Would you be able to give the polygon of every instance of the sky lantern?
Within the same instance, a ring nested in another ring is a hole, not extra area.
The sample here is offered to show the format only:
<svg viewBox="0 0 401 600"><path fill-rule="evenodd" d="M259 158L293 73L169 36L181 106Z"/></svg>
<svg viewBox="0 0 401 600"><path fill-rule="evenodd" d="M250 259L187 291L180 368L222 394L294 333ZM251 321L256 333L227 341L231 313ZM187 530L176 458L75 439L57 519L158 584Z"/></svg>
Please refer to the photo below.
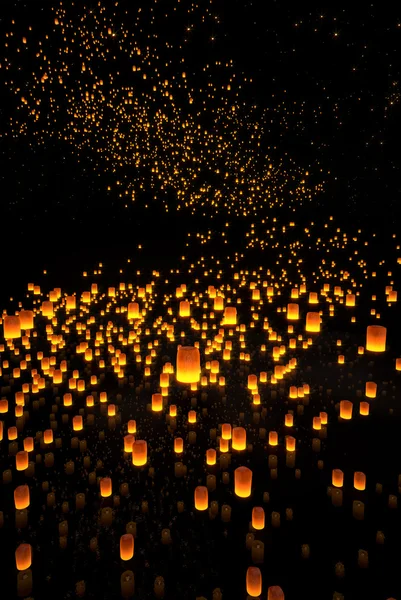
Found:
<svg viewBox="0 0 401 600"><path fill-rule="evenodd" d="M228 306L224 309L223 320L222 324L228 326L235 326L237 323L237 309L234 307Z"/></svg>
<svg viewBox="0 0 401 600"><path fill-rule="evenodd" d="M242 427L234 427L232 430L232 447L233 449L238 451L242 451L246 449L246 430Z"/></svg>
<svg viewBox="0 0 401 600"><path fill-rule="evenodd" d="M367 327L366 346L366 351L377 352L384 352L386 349L386 340L387 330L384 326L372 325Z"/></svg>
<svg viewBox="0 0 401 600"><path fill-rule="evenodd" d="M320 332L320 326L321 322L320 315L318 312L308 312L306 316L306 331L312 333L316 333Z"/></svg>
<svg viewBox="0 0 401 600"><path fill-rule="evenodd" d="M213 449L211 448L206 451L206 461L207 465L212 466L216 464L216 451Z"/></svg>
<svg viewBox="0 0 401 600"><path fill-rule="evenodd" d="M23 543L18 546L15 555L16 567L18 571L24 571L30 568L32 561L32 548L30 544Z"/></svg>
<svg viewBox="0 0 401 600"><path fill-rule="evenodd" d="M201 511L207 510L208 506L208 491L207 487L203 486L197 486L195 489L194 495L195 509Z"/></svg>
<svg viewBox="0 0 401 600"><path fill-rule="evenodd" d="M134 555L134 536L130 533L125 533L120 538L120 558L125 561L130 560Z"/></svg>
<svg viewBox="0 0 401 600"><path fill-rule="evenodd" d="M21 310L18 316L19 316L21 329L25 331L33 329L34 325L34 315L33 311L29 310Z"/></svg>
<svg viewBox="0 0 401 600"><path fill-rule="evenodd" d="M252 511L252 527L257 530L261 530L264 529L265 525L265 513L263 508L261 507L254 507Z"/></svg>
<svg viewBox="0 0 401 600"><path fill-rule="evenodd" d="M83 417L80 415L75 415L73 418L73 430L76 431L82 431L83 427Z"/></svg>
<svg viewBox="0 0 401 600"><path fill-rule="evenodd" d="M267 600L285 600L284 592L280 586L269 586L268 591Z"/></svg>
<svg viewBox="0 0 401 600"><path fill-rule="evenodd" d="M365 490L366 486L366 477L364 473L362 472L358 472L358 471L354 473L354 488L357 490L361 491Z"/></svg>
<svg viewBox="0 0 401 600"><path fill-rule="evenodd" d="M30 496L29 489L28 485L20 485L15 489L14 494L14 498L15 508L18 510L22 510L28 507L30 503Z"/></svg>
<svg viewBox="0 0 401 600"><path fill-rule="evenodd" d="M190 346L183 346L179 345L177 351L177 365L176 378L179 383L197 383L200 378L200 354L198 348Z"/></svg>
<svg viewBox="0 0 401 600"><path fill-rule="evenodd" d="M342 488L344 479L344 475L342 471L339 469L334 469L332 472L332 484L333 486L338 488Z"/></svg>
<svg viewBox="0 0 401 600"><path fill-rule="evenodd" d="M4 337L6 340L20 338L21 336L21 322L19 316L5 316L3 320L3 327Z"/></svg>
<svg viewBox="0 0 401 600"><path fill-rule="evenodd" d="M366 383L365 390L365 394L367 398L376 398L377 392L377 385L375 382L369 381L367 382Z"/></svg>
<svg viewBox="0 0 401 600"><path fill-rule="evenodd" d="M174 439L174 452L177 454L179 454L183 452L184 444L184 442L182 438L179 437Z"/></svg>
<svg viewBox="0 0 401 600"><path fill-rule="evenodd" d="M349 420L352 419L353 403L350 401L346 400L342 400L340 403L340 417L345 420Z"/></svg>
<svg viewBox="0 0 401 600"><path fill-rule="evenodd" d="M132 461L134 466L144 466L147 461L147 445L146 441L142 440L136 440L136 441L133 447L132 454Z"/></svg>
<svg viewBox="0 0 401 600"><path fill-rule="evenodd" d="M222 426L222 439L226 440L230 440L232 436L232 431L231 424L227 423L224 423Z"/></svg>
<svg viewBox="0 0 401 600"><path fill-rule="evenodd" d="M111 478L107 477L103 477L100 481L100 493L103 498L110 497L112 494L112 482Z"/></svg>
<svg viewBox="0 0 401 600"><path fill-rule="evenodd" d="M246 574L246 588L247 594L253 598L259 597L262 591L262 575L260 569L256 567L249 567Z"/></svg>
<svg viewBox="0 0 401 600"><path fill-rule="evenodd" d="M128 304L128 319L139 319L141 315L140 314L139 304L135 302L133 302Z"/></svg>
<svg viewBox="0 0 401 600"><path fill-rule="evenodd" d="M191 317L190 316L190 305L189 301L184 300L180 302L179 307L179 316L183 318Z"/></svg>
<svg viewBox="0 0 401 600"><path fill-rule="evenodd" d="M299 318L299 305L295 303L289 303L287 306L287 319L290 320L298 320Z"/></svg>
<svg viewBox="0 0 401 600"><path fill-rule="evenodd" d="M16 467L17 471L23 471L27 469L28 467L29 461L29 457L28 452L24 450L25 451L19 451L16 455Z"/></svg>
<svg viewBox="0 0 401 600"><path fill-rule="evenodd" d="M240 466L235 470L234 475L234 491L237 496L241 498L247 498L251 495L252 477L252 471L248 468L244 466Z"/></svg>
<svg viewBox="0 0 401 600"><path fill-rule="evenodd" d="M153 413L154 412L161 412L163 409L163 398L162 394L158 393L154 393L156 394L152 394L152 404L151 404Z"/></svg>

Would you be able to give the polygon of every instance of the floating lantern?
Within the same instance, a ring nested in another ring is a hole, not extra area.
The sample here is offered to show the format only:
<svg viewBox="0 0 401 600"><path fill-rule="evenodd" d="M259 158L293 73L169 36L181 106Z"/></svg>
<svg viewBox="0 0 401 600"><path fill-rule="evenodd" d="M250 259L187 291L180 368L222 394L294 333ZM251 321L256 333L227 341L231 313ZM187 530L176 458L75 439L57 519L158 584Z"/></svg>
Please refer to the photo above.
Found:
<svg viewBox="0 0 401 600"><path fill-rule="evenodd" d="M367 326L366 350L374 352L384 352L386 348L386 342L387 328L377 325Z"/></svg>
<svg viewBox="0 0 401 600"><path fill-rule="evenodd" d="M158 393L156 393L152 395L152 411L155 412L161 412L163 409L163 399L162 394Z"/></svg>
<svg viewBox="0 0 401 600"><path fill-rule="evenodd" d="M83 418L81 415L77 415L73 417L73 430L76 431L81 431L83 428Z"/></svg>
<svg viewBox="0 0 401 600"><path fill-rule="evenodd" d="M340 417L345 420L349 420L353 418L352 417L353 406L352 402L345 400L344 400L340 402Z"/></svg>
<svg viewBox="0 0 401 600"><path fill-rule="evenodd" d="M107 498L105 497L110 497L112 494L112 482L111 478L107 477L105 477L100 480L100 493L102 497Z"/></svg>
<svg viewBox="0 0 401 600"><path fill-rule="evenodd" d="M342 471L339 469L334 469L332 472L332 484L333 486L338 488L342 488L343 484L344 475Z"/></svg>
<svg viewBox="0 0 401 600"><path fill-rule="evenodd" d="M262 591L262 577L260 569L256 567L249 567L246 574L246 590L249 596L255 598L259 597Z"/></svg>
<svg viewBox="0 0 401 600"><path fill-rule="evenodd" d="M369 381L370 382L366 382L365 393L366 397L369 398L376 398L377 390L377 384L373 382Z"/></svg>
<svg viewBox="0 0 401 600"><path fill-rule="evenodd" d="M198 383L200 376L200 354L198 348L189 346L178 346L177 355L177 371L176 376L178 382L185 383Z"/></svg>
<svg viewBox="0 0 401 600"><path fill-rule="evenodd" d="M27 469L28 468L29 460L29 456L27 451L19 451L16 455L16 467L17 471L22 471Z"/></svg>
<svg viewBox="0 0 401 600"><path fill-rule="evenodd" d="M230 424L228 423L226 423L222 425L222 438L225 440L230 440L232 435L232 429Z"/></svg>
<svg viewBox="0 0 401 600"><path fill-rule="evenodd" d="M223 325L232 326L236 325L237 323L237 311L235 307L229 307L229 306L225 308L223 318Z"/></svg>
<svg viewBox="0 0 401 600"><path fill-rule="evenodd" d="M289 303L287 306L287 319L290 320L298 320L299 318L299 305L295 303Z"/></svg>
<svg viewBox="0 0 401 600"><path fill-rule="evenodd" d="M147 461L147 442L143 440L137 440L133 446L132 455L132 459L133 465L138 466L144 466Z"/></svg>
<svg viewBox="0 0 401 600"><path fill-rule="evenodd" d="M268 591L267 600L285 600L284 592L280 586L269 586Z"/></svg>
<svg viewBox="0 0 401 600"><path fill-rule="evenodd" d="M16 567L18 571L24 571L30 567L32 562L32 548L30 544L23 543L19 545L15 553Z"/></svg>
<svg viewBox="0 0 401 600"><path fill-rule="evenodd" d="M234 489L235 493L238 497L245 498L249 497L251 493L252 479L252 472L248 467L241 466L236 469L234 473L235 477L234 485Z"/></svg>
<svg viewBox="0 0 401 600"><path fill-rule="evenodd" d="M265 513L263 508L261 507L254 507L252 511L252 527L257 530L261 530L264 529L265 525Z"/></svg>
<svg viewBox="0 0 401 600"><path fill-rule="evenodd" d="M320 314L317 312L309 312L306 316L306 331L312 333L316 333L320 332L320 322L321 324Z"/></svg>
<svg viewBox="0 0 401 600"><path fill-rule="evenodd" d="M366 477L364 473L362 472L355 472L354 475L354 488L357 490L361 491L365 490L366 486Z"/></svg>
<svg viewBox="0 0 401 600"><path fill-rule="evenodd" d="M232 447L233 449L238 451L242 451L246 449L246 431L244 428L240 427L234 427L232 430Z"/></svg>
<svg viewBox="0 0 401 600"><path fill-rule="evenodd" d="M130 560L134 555L134 536L130 533L125 533L120 538L120 558L125 561Z"/></svg>
<svg viewBox="0 0 401 600"><path fill-rule="evenodd" d="M213 449L208 449L206 453L206 461L207 465L212 466L216 464L216 451Z"/></svg>
<svg viewBox="0 0 401 600"><path fill-rule="evenodd" d="M18 510L22 510L28 508L30 501L30 496L29 489L28 485L21 485L16 488L14 492L14 498L15 508Z"/></svg>
<svg viewBox="0 0 401 600"><path fill-rule="evenodd" d="M174 452L177 454L183 453L184 443L182 438L175 438L174 441Z"/></svg>
<svg viewBox="0 0 401 600"><path fill-rule="evenodd" d="M208 491L207 487L203 486L197 486L194 493L195 507L197 510L202 511L207 510L208 506Z"/></svg>
<svg viewBox="0 0 401 600"><path fill-rule="evenodd" d="M5 316L3 320L3 326L4 338L7 340L11 339L15 339L21 337L21 324L19 316Z"/></svg>

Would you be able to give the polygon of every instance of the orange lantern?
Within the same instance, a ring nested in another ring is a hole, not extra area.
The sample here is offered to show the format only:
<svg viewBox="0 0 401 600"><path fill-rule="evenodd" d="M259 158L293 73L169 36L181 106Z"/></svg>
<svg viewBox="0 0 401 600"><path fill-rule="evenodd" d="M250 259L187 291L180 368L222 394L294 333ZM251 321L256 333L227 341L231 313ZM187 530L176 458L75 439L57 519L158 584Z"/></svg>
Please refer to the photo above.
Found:
<svg viewBox="0 0 401 600"><path fill-rule="evenodd" d="M198 348L189 346L180 346L179 344L177 352L177 369L176 378L179 383L197 383L200 378L200 354Z"/></svg>
<svg viewBox="0 0 401 600"><path fill-rule="evenodd" d="M277 446L278 444L278 433L275 431L270 431L269 434L269 445L273 446Z"/></svg>
<svg viewBox="0 0 401 600"><path fill-rule="evenodd" d="M368 416L369 414L370 407L368 402L361 402L360 405L360 414L363 416Z"/></svg>
<svg viewBox="0 0 401 600"><path fill-rule="evenodd" d="M103 477L100 481L100 493L102 497L107 498L105 497L110 497L112 494L112 482L111 478L107 477Z"/></svg>
<svg viewBox="0 0 401 600"><path fill-rule="evenodd" d="M163 399L162 394L158 393L156 393L152 395L152 411L157 412L159 412L163 410Z"/></svg>
<svg viewBox="0 0 401 600"><path fill-rule="evenodd" d="M19 316L5 316L3 320L3 327L4 337L6 340L11 339L15 339L21 337L21 324Z"/></svg>
<svg viewBox="0 0 401 600"><path fill-rule="evenodd" d="M238 497L245 498L249 497L251 493L252 479L252 472L248 467L241 466L236 469L234 473L235 477L234 485L234 489L235 493Z"/></svg>
<svg viewBox="0 0 401 600"><path fill-rule="evenodd" d="M369 398L376 398L377 390L377 384L373 382L369 381L370 382L366 382L365 395Z"/></svg>
<svg viewBox="0 0 401 600"><path fill-rule="evenodd" d="M181 438L175 438L174 441L174 452L178 454L182 453L183 452L184 444L183 439Z"/></svg>
<svg viewBox="0 0 401 600"><path fill-rule="evenodd" d="M128 453L132 452L134 444L135 444L135 439L134 435L130 434L128 434L124 436L124 452Z"/></svg>
<svg viewBox="0 0 401 600"><path fill-rule="evenodd" d="M299 305L295 303L289 303L287 306L287 319L290 320L298 320L299 318Z"/></svg>
<svg viewBox="0 0 401 600"><path fill-rule="evenodd" d="M227 306L224 311L223 320L223 325L232 326L237 324L237 311L235 307L231 307Z"/></svg>
<svg viewBox="0 0 401 600"><path fill-rule="evenodd" d="M294 437L290 436L286 436L286 450L289 452L294 452L296 448L296 440Z"/></svg>
<svg viewBox="0 0 401 600"><path fill-rule="evenodd" d="M341 488L343 485L344 474L343 473L340 469L334 469L332 472L332 484L334 487Z"/></svg>
<svg viewBox="0 0 401 600"><path fill-rule="evenodd" d="M196 411L192 410L188 412L188 423L193 424L197 423L196 422Z"/></svg>
<svg viewBox="0 0 401 600"><path fill-rule="evenodd" d="M128 433L133 434L135 434L137 430L136 427L136 421L134 420L129 420L128 423Z"/></svg>
<svg viewBox="0 0 401 600"><path fill-rule="evenodd" d="M206 461L207 465L212 466L216 464L216 451L213 449L208 449L206 453Z"/></svg>
<svg viewBox="0 0 401 600"><path fill-rule="evenodd" d="M34 449L34 440L32 437L28 437L26 438L25 438L23 443L24 449L28 453L33 451Z"/></svg>
<svg viewBox="0 0 401 600"><path fill-rule="evenodd" d="M33 329L34 325L34 315L33 311L26 310L22 310L19 314L20 323L21 329L25 330L26 331L32 329Z"/></svg>
<svg viewBox="0 0 401 600"><path fill-rule="evenodd" d="M262 591L262 577L260 569L256 567L249 567L246 574L246 590L248 595L255 598L259 597Z"/></svg>
<svg viewBox="0 0 401 600"><path fill-rule="evenodd" d="M251 390L257 390L257 377L258 376L250 374L252 375L248 375L248 389Z"/></svg>
<svg viewBox="0 0 401 600"><path fill-rule="evenodd" d="M16 467L17 471L22 471L28 468L29 460L29 456L27 451L19 451L16 455Z"/></svg>
<svg viewBox="0 0 401 600"><path fill-rule="evenodd" d="M366 477L364 473L362 472L355 472L354 475L354 488L357 490L361 491L365 490L366 486Z"/></svg>
<svg viewBox="0 0 401 600"><path fill-rule="evenodd" d="M207 487L203 486L197 486L195 489L194 495L195 507L197 510L202 511L207 510L208 506L208 491Z"/></svg>
<svg viewBox="0 0 401 600"><path fill-rule="evenodd" d="M340 417L345 420L351 420L352 418L353 405L351 401L344 400L340 402Z"/></svg>
<svg viewBox="0 0 401 600"><path fill-rule="evenodd" d="M264 529L265 525L265 513L263 508L261 507L254 507L252 511L252 527L257 530L261 530Z"/></svg>
<svg viewBox="0 0 401 600"><path fill-rule="evenodd" d="M190 305L189 301L183 300L185 301L181 301L179 305L179 316L185 318L190 317Z"/></svg>
<svg viewBox="0 0 401 600"><path fill-rule="evenodd" d="M139 305L138 303L134 302L128 304L128 319L138 319L140 318Z"/></svg>
<svg viewBox="0 0 401 600"><path fill-rule="evenodd" d="M134 536L130 533L125 533L120 538L120 558L125 561L130 560L134 555Z"/></svg>
<svg viewBox="0 0 401 600"><path fill-rule="evenodd" d="M49 444L53 442L53 431L52 429L48 429L46 430L45 430L43 435L44 441L45 444Z"/></svg>
<svg viewBox="0 0 401 600"><path fill-rule="evenodd" d="M397 371L401 371L401 358L397 358L396 361L396 369Z"/></svg>
<svg viewBox="0 0 401 600"><path fill-rule="evenodd" d="M246 431L244 428L240 427L234 427L232 430L232 447L233 449L238 451L242 451L246 449Z"/></svg>
<svg viewBox="0 0 401 600"><path fill-rule="evenodd" d="M267 600L285 600L284 592L280 586L269 586L268 591Z"/></svg>
<svg viewBox="0 0 401 600"><path fill-rule="evenodd" d="M132 459L133 465L138 466L144 466L147 461L147 442L143 440L137 440L133 447L132 455Z"/></svg>
<svg viewBox="0 0 401 600"><path fill-rule="evenodd" d="M230 440L232 435L232 429L230 424L228 423L224 423L222 426L222 438L225 440Z"/></svg>
<svg viewBox="0 0 401 600"><path fill-rule="evenodd" d="M77 415L73 417L73 430L76 431L81 431L83 428L83 419L81 415Z"/></svg>
<svg viewBox="0 0 401 600"><path fill-rule="evenodd" d="M30 496L29 489L28 485L21 485L16 488L14 492L14 498L15 508L18 510L24 510L29 506L30 502Z"/></svg>
<svg viewBox="0 0 401 600"><path fill-rule="evenodd" d="M18 571L23 571L27 570L31 566L32 560L32 548L30 544L23 543L19 545L15 553L16 567Z"/></svg>
<svg viewBox="0 0 401 600"><path fill-rule="evenodd" d="M320 332L320 326L321 322L320 315L318 312L309 312L306 316L306 331L312 333L316 333Z"/></svg>
<svg viewBox="0 0 401 600"><path fill-rule="evenodd" d="M386 348L386 340L387 328L377 325L367 326L366 350L374 352L384 352Z"/></svg>
<svg viewBox="0 0 401 600"><path fill-rule="evenodd" d="M293 415L291 413L287 413L285 416L285 426L288 427L292 427L293 425Z"/></svg>

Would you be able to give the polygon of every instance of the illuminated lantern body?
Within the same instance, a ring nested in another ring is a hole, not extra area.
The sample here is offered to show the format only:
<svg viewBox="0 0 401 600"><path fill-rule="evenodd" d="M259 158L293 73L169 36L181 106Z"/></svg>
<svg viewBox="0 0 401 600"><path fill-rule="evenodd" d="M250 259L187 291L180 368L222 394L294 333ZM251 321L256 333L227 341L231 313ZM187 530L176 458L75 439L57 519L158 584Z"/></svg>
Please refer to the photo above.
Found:
<svg viewBox="0 0 401 600"><path fill-rule="evenodd" d="M309 312L306 316L306 331L311 333L315 333L320 332L320 317L319 313L315 312Z"/></svg>
<svg viewBox="0 0 401 600"><path fill-rule="evenodd" d="M161 394L157 393L152 395L152 411L157 412L158 412L162 411L163 407L163 398Z"/></svg>
<svg viewBox="0 0 401 600"><path fill-rule="evenodd" d="M364 473L362 472L355 472L354 475L354 485L355 489L361 491L365 490L366 486L366 477Z"/></svg>
<svg viewBox="0 0 401 600"><path fill-rule="evenodd" d="M212 466L216 464L216 451L213 449L208 449L206 453L206 459L207 465Z"/></svg>
<svg viewBox="0 0 401 600"><path fill-rule="evenodd" d="M208 491L207 487L203 486L197 486L195 489L194 495L195 507L197 510L202 511L207 510L208 506Z"/></svg>
<svg viewBox="0 0 401 600"><path fill-rule="evenodd" d="M15 553L16 567L18 571L23 571L27 569L31 566L32 560L32 548L30 544L20 544L17 549Z"/></svg>
<svg viewBox="0 0 401 600"><path fill-rule="evenodd" d="M53 309L53 303L49 301L44 301L42 304L42 315L49 318L52 318L54 314Z"/></svg>
<svg viewBox="0 0 401 600"><path fill-rule="evenodd" d="M225 440L230 440L232 436L232 429L230 424L228 423L226 423L222 425L222 438Z"/></svg>
<svg viewBox="0 0 401 600"><path fill-rule="evenodd" d="M294 452L296 447L296 440L295 438L291 436L287 436L286 439L286 450L289 452Z"/></svg>
<svg viewBox="0 0 401 600"><path fill-rule="evenodd" d="M255 375L248 375L248 389L251 390L257 390L257 376Z"/></svg>
<svg viewBox="0 0 401 600"><path fill-rule="evenodd" d="M73 430L76 431L81 431L83 428L83 419L81 415L77 415L73 417Z"/></svg>
<svg viewBox="0 0 401 600"><path fill-rule="evenodd" d="M21 451L16 454L16 467L17 471L22 471L28 468L29 460L28 452L26 451Z"/></svg>
<svg viewBox="0 0 401 600"><path fill-rule="evenodd" d="M132 461L135 466L144 466L147 461L147 445L146 441L142 440L137 440L133 446L132 457Z"/></svg>
<svg viewBox="0 0 401 600"><path fill-rule="evenodd" d="M49 444L53 442L53 431L52 429L48 429L44 431L44 436L43 434L45 444Z"/></svg>
<svg viewBox="0 0 401 600"><path fill-rule="evenodd" d="M135 439L134 435L130 434L128 434L124 436L124 452L128 453L131 452L132 452L134 444L135 444Z"/></svg>
<svg viewBox="0 0 401 600"><path fill-rule="evenodd" d="M397 371L401 371L401 358L397 358L396 361L396 369Z"/></svg>
<svg viewBox="0 0 401 600"><path fill-rule="evenodd" d="M184 443L182 438L175 438L174 441L174 452L178 454L183 452Z"/></svg>
<svg viewBox="0 0 401 600"><path fill-rule="evenodd" d="M237 311L235 307L226 307L224 311L223 320L223 325L232 326L237 324Z"/></svg>
<svg viewBox="0 0 401 600"><path fill-rule="evenodd" d="M134 420L129 420L128 423L128 433L133 434L137 433L136 432L136 421Z"/></svg>
<svg viewBox="0 0 401 600"><path fill-rule="evenodd" d="M191 411L188 412L188 423L193 424L197 423L196 422L196 411L191 410Z"/></svg>
<svg viewBox="0 0 401 600"><path fill-rule="evenodd" d="M368 402L361 402L360 405L360 414L363 416L368 416L369 414L370 407Z"/></svg>
<svg viewBox="0 0 401 600"><path fill-rule="evenodd" d="M237 468L234 474L235 476L234 481L235 493L238 497L245 498L249 497L251 493L252 479L252 471L248 468L243 466Z"/></svg>
<svg viewBox="0 0 401 600"><path fill-rule="evenodd" d="M74 296L67 296L66 299L66 309L69 310L75 310L76 308L76 297Z"/></svg>
<svg viewBox="0 0 401 600"><path fill-rule="evenodd" d="M197 383L200 378L200 354L198 348L189 346L178 346L177 355L177 367L176 378L179 383Z"/></svg>
<svg viewBox="0 0 401 600"><path fill-rule="evenodd" d="M290 320L298 320L299 318L299 305L295 303L289 303L287 307L287 319Z"/></svg>
<svg viewBox="0 0 401 600"><path fill-rule="evenodd" d="M246 574L246 590L249 595L250 596L255 598L259 597L262 591L262 577L260 569L256 567L249 567Z"/></svg>
<svg viewBox="0 0 401 600"><path fill-rule="evenodd" d="M291 413L287 413L285 416L285 426L288 427L292 427L293 425L293 415Z"/></svg>
<svg viewBox="0 0 401 600"><path fill-rule="evenodd" d="M246 449L246 431L244 428L240 427L236 427L232 429L232 447L233 449L238 451L242 451Z"/></svg>
<svg viewBox="0 0 401 600"><path fill-rule="evenodd" d="M139 304L134 302L128 304L128 319L140 319Z"/></svg>
<svg viewBox="0 0 401 600"><path fill-rule="evenodd" d="M100 492L102 497L107 497L111 496L112 492L112 482L111 478L105 477L100 480Z"/></svg>
<svg viewBox="0 0 401 600"><path fill-rule="evenodd" d="M131 533L127 533L122 535L120 539L120 556L122 560L126 561L131 559L134 555L134 538Z"/></svg>
<svg viewBox="0 0 401 600"><path fill-rule="evenodd" d="M353 406L352 402L345 400L344 400L340 402L340 416L342 419L349 420L352 418L352 414Z"/></svg>
<svg viewBox="0 0 401 600"><path fill-rule="evenodd" d="M252 527L257 530L261 530L264 529L265 525L265 513L263 508L261 507L254 507L252 513Z"/></svg>
<svg viewBox="0 0 401 600"><path fill-rule="evenodd" d="M27 509L30 503L30 498L29 487L26 485L21 485L16 488L14 492L14 497L15 509L19 510Z"/></svg>
<svg viewBox="0 0 401 600"><path fill-rule="evenodd" d="M185 301L181 301L179 305L179 316L184 318L189 317L190 317L190 304L189 302L184 300Z"/></svg>
<svg viewBox="0 0 401 600"><path fill-rule="evenodd" d="M21 324L19 316L5 316L3 320L3 325L4 337L6 340L11 339L15 339L21 337Z"/></svg>
<svg viewBox="0 0 401 600"><path fill-rule="evenodd" d="M26 310L22 310L19 315L21 329L26 330L28 330L33 329L34 323L33 318L34 320L34 315L33 311Z"/></svg>
<svg viewBox="0 0 401 600"><path fill-rule="evenodd" d="M343 485L344 474L343 473L340 469L334 469L332 472L332 483L334 487L341 488Z"/></svg>
<svg viewBox="0 0 401 600"><path fill-rule="evenodd" d="M374 326L368 326L367 329L366 350L374 352L384 352L386 348L386 338L387 330L385 327L373 325Z"/></svg>
<svg viewBox="0 0 401 600"><path fill-rule="evenodd" d="M377 384L373 382L367 382L366 385L365 394L367 398L376 398L377 390Z"/></svg>
<svg viewBox="0 0 401 600"><path fill-rule="evenodd" d="M285 600L284 592L280 586L272 586L268 588L268 591L267 600Z"/></svg>

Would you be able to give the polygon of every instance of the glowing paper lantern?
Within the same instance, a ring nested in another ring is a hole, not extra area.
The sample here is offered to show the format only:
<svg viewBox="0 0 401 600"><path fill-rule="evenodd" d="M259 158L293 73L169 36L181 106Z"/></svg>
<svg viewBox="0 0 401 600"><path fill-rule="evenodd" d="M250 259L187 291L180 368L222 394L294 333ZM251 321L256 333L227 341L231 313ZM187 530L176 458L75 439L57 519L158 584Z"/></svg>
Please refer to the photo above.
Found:
<svg viewBox="0 0 401 600"><path fill-rule="evenodd" d="M232 435L232 429L230 424L228 423L226 423L222 425L222 438L225 440L230 440Z"/></svg>
<svg viewBox="0 0 401 600"><path fill-rule="evenodd" d="M20 323L21 329L26 330L24 331L28 330L33 329L34 325L34 315L33 311L26 310L22 310L19 314Z"/></svg>
<svg viewBox="0 0 401 600"><path fill-rule="evenodd" d="M27 451L19 451L16 455L16 467L17 471L22 471L27 469L28 468L29 460L29 456Z"/></svg>
<svg viewBox="0 0 401 600"><path fill-rule="evenodd" d="M163 399L162 394L158 393L152 395L152 411L157 412L159 412L163 410Z"/></svg>
<svg viewBox="0 0 401 600"><path fill-rule="evenodd" d="M252 511L252 527L257 530L261 530L264 529L265 525L265 513L263 508L261 507L254 507Z"/></svg>
<svg viewBox="0 0 401 600"><path fill-rule="evenodd" d="M132 461L135 466L144 466L147 461L147 442L143 440L137 440L133 446L132 457Z"/></svg>
<svg viewBox="0 0 401 600"><path fill-rule="evenodd" d="M246 449L246 431L244 428L240 427L236 427L232 429L232 447L233 449L238 451L242 451Z"/></svg>
<svg viewBox="0 0 401 600"><path fill-rule="evenodd" d="M298 320L299 318L299 305L295 303L289 303L287 307L287 319L290 320Z"/></svg>
<svg viewBox="0 0 401 600"><path fill-rule="evenodd" d="M177 352L177 367L176 378L179 383L197 383L200 378L200 354L198 348L189 346L180 346L179 344Z"/></svg>
<svg viewBox="0 0 401 600"><path fill-rule="evenodd" d="M252 472L248 467L241 466L236 469L234 473L234 489L235 493L238 497L245 498L249 497L251 493L252 479Z"/></svg>
<svg viewBox="0 0 401 600"><path fill-rule="evenodd" d="M365 394L367 398L376 398L377 390L377 384L373 382L369 381L370 382L366 382Z"/></svg>
<svg viewBox="0 0 401 600"><path fill-rule="evenodd" d="M32 548L30 544L23 543L19 545L15 553L16 567L18 571L22 571L27 570L31 566L32 560Z"/></svg>
<svg viewBox="0 0 401 600"><path fill-rule="evenodd" d="M134 536L130 533L125 533L120 538L120 558L125 561L130 560L134 555Z"/></svg>
<svg viewBox="0 0 401 600"><path fill-rule="evenodd" d="M5 316L3 320L3 331L5 340L11 339L15 339L21 337L21 324L19 316Z"/></svg>
<svg viewBox="0 0 401 600"><path fill-rule="evenodd" d="M29 489L28 485L21 485L16 488L14 492L14 501L16 510L21 510L25 509L29 506L30 502L30 496Z"/></svg>
<svg viewBox="0 0 401 600"><path fill-rule="evenodd" d="M260 569L256 567L249 567L246 574L246 590L249 596L256 598L259 597L262 591L262 577Z"/></svg>
<svg viewBox="0 0 401 600"><path fill-rule="evenodd" d="M349 420L353 418L352 417L353 406L352 402L345 400L344 400L340 402L340 417L345 420Z"/></svg>
<svg viewBox="0 0 401 600"><path fill-rule="evenodd" d="M237 324L237 311L235 307L229 307L229 306L225 308L223 316L223 325L232 326L233 326Z"/></svg>
<svg viewBox="0 0 401 600"><path fill-rule="evenodd" d="M103 498L108 497L112 495L112 482L111 478L107 477L105 477L100 480L100 493Z"/></svg>
<svg viewBox="0 0 401 600"><path fill-rule="evenodd" d="M341 488L343 485L344 474L343 473L340 469L334 469L332 472L332 484L334 487Z"/></svg>
<svg viewBox="0 0 401 600"><path fill-rule="evenodd" d="M386 340L387 328L377 325L367 326L366 350L374 352L384 352L386 348Z"/></svg>
<svg viewBox="0 0 401 600"><path fill-rule="evenodd" d="M309 312L306 316L306 331L312 333L316 333L320 332L320 325L321 321L320 318L320 314L317 312Z"/></svg>
<svg viewBox="0 0 401 600"><path fill-rule="evenodd" d="M185 301L181 301L179 305L179 316L185 318L190 317L190 304L188 301L184 300Z"/></svg>
<svg viewBox="0 0 401 600"><path fill-rule="evenodd" d="M208 491L207 487L203 486L197 486L195 489L194 495L195 507L197 510L202 511L207 510L208 506Z"/></svg>
<svg viewBox="0 0 401 600"><path fill-rule="evenodd" d="M362 472L355 472L354 475L354 485L355 489L361 491L365 490L366 486L366 477L364 473Z"/></svg>
<svg viewBox="0 0 401 600"><path fill-rule="evenodd" d="M268 591L267 600L285 600L284 592L280 586L269 586Z"/></svg>

